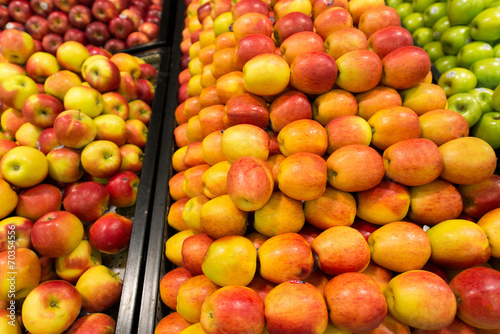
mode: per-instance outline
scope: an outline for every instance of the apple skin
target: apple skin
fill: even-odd
[[[487,42],[492,42],[498,40],[500,37],[500,8],[487,8],[474,17],[470,23],[470,34],[473,39],[482,41]]]
[[[129,207],[135,205],[137,200],[137,196],[140,180],[139,176],[133,172],[127,171],[121,171],[112,176],[106,183],[106,189],[109,193],[110,197],[110,204],[120,208]]]
[[[119,169],[121,165],[121,156],[119,148],[115,143],[105,140],[97,140],[88,144],[81,152],[81,161],[83,169],[92,176],[99,178],[108,178],[115,174]]]
[[[314,120],[303,119],[294,121],[286,125],[279,133],[277,137],[277,144],[278,142],[280,152],[286,157],[295,153],[306,152],[317,154],[318,156],[322,156],[326,151],[328,144],[327,131],[320,123]]]
[[[9,249],[0,253],[0,264],[3,269],[0,275],[3,284],[0,287],[0,300],[7,302],[25,298],[32,290],[38,286],[40,278],[41,269],[37,254],[29,248],[20,248],[13,250],[11,246]],[[8,270],[9,263],[8,256],[12,257],[12,252],[15,251],[16,259],[16,272],[10,272]],[[16,282],[15,287],[11,287],[11,283],[12,279]]]
[[[353,28],[353,18],[347,9],[340,7],[330,7],[319,14],[314,20],[314,26],[318,35],[324,40],[332,33],[338,30],[346,28]]]
[[[325,300],[321,293],[312,285],[303,281],[297,280],[291,280],[280,284],[273,288],[266,296],[264,300],[265,309],[266,325],[268,332],[273,333],[284,332],[291,333],[295,332],[306,333],[323,333],[328,325],[328,312]]]
[[[290,83],[294,88],[307,94],[314,95],[325,93],[331,89],[335,83],[338,71],[336,62],[332,56],[324,52],[307,52],[296,56],[290,66]]]
[[[324,50],[335,59],[339,58],[343,55],[350,51],[366,49],[368,48],[366,35],[356,28],[345,28],[336,31],[332,33],[325,39],[324,44]]]
[[[277,133],[287,124],[293,121],[301,119],[312,119],[312,112],[311,105],[307,97],[304,93],[294,90],[285,93],[274,99],[269,108],[269,116],[272,130]]]
[[[67,331],[67,334],[93,333],[98,334],[106,334],[114,332],[116,327],[116,323],[114,319],[110,316],[106,314],[102,313],[92,313],[81,317],[76,320]]]
[[[310,17],[305,14],[301,12],[290,12],[279,19],[276,22],[273,29],[273,34],[279,46],[282,42],[295,33],[302,31],[313,31],[314,27],[313,22]]]
[[[200,322],[203,329],[207,334],[221,334],[230,331],[234,331],[250,333],[261,333],[265,326],[264,303],[257,293],[248,287],[235,285],[233,286],[226,286],[219,289],[212,294],[204,301],[201,309]]]
[[[11,250],[15,247],[15,249],[24,248],[32,248],[31,239],[31,233],[33,226],[32,221],[26,218],[17,216],[11,216],[0,221],[0,252]],[[14,242],[12,242],[12,235],[16,236]]]
[[[90,268],[82,274],[75,286],[82,298],[82,311],[92,313],[105,311],[112,307],[119,299],[121,295],[123,282],[121,278],[110,269],[102,265],[98,265]]]
[[[76,110],[66,110],[57,115],[53,125],[57,140],[65,146],[70,148],[81,149],[94,140],[97,130],[92,118],[87,115]]]
[[[65,193],[65,197],[63,203],[65,210],[74,214],[83,222],[93,222],[102,216],[107,209],[109,201],[109,193],[103,185],[93,181],[86,182],[83,182],[71,188],[71,192]]]
[[[243,69],[243,67],[247,61],[259,54],[268,53],[273,53],[275,49],[274,41],[269,37],[265,35],[259,34],[252,34],[247,36],[246,36],[239,40],[238,41],[235,47],[234,56],[234,62],[238,68]]]
[[[32,95],[37,94],[39,91],[35,81],[26,75],[15,75],[10,77],[3,80],[0,84],[0,90],[1,102],[7,106],[13,108],[17,110],[22,110],[23,104],[26,99]]]
[[[16,215],[24,217],[32,221],[36,221],[47,212],[60,210],[62,199],[62,194],[59,188],[49,184],[43,183],[25,190],[20,193],[18,203],[16,209]]]
[[[467,185],[458,185],[457,188],[463,200],[463,212],[474,219],[479,219],[493,209],[500,207],[500,176],[493,174],[488,178],[478,183]]]
[[[132,229],[132,221],[124,216],[111,212],[109,212],[98,219],[92,224],[89,230],[89,241],[94,248],[104,253],[111,254],[116,254],[123,251],[128,247]]]
[[[47,153],[48,169],[48,174],[54,181],[64,183],[70,183],[78,181],[83,175],[84,171],[81,165],[81,158],[80,151],[62,146],[53,149]]]
[[[55,281],[44,282],[37,287],[28,295],[23,304],[22,311],[23,324],[27,330],[33,333],[47,331],[54,332],[64,332],[76,319],[80,311],[82,303],[82,299],[76,288],[68,282],[61,280],[53,280]],[[54,304],[60,307],[53,307]],[[54,318],[58,319],[55,322]]]
[[[498,305],[495,301],[499,293],[498,284],[500,281],[500,273],[493,269],[480,267],[466,269],[460,273],[451,280],[450,285],[453,292],[459,301],[458,305],[457,316],[466,323],[477,328],[488,330],[498,329],[500,326],[499,316],[500,312]]]
[[[101,255],[99,252],[92,248],[88,240],[82,240],[71,252],[56,259],[55,266],[56,272],[58,277],[74,284],[78,281],[79,277],[88,269],[93,266],[101,264]]]
[[[387,314],[387,304],[383,295],[378,285],[372,278],[360,273],[351,272],[338,275],[329,281],[324,290],[324,295],[330,311],[330,319],[337,328],[350,332],[367,332],[376,329],[384,320]]]
[[[427,271],[419,270],[413,270],[401,274],[392,278],[384,292],[390,314],[396,319],[404,324],[418,329],[433,330],[437,330],[446,327],[454,320],[456,312],[457,304],[455,297],[451,289],[448,285],[442,278],[435,274]],[[398,301],[405,300],[404,307]]]
[[[368,91],[376,87],[379,83],[383,72],[382,63],[379,57],[375,52],[368,50],[355,50],[347,53],[336,59],[336,62],[339,72],[337,76],[336,85],[343,89],[353,93],[360,93]]]
[[[381,82],[385,85],[397,89],[408,89],[418,84],[426,77],[429,72],[431,67],[431,63],[429,55],[424,50],[419,47],[411,46],[404,46],[392,51],[382,59],[383,71]]]
[[[32,54],[36,52],[35,44],[32,37],[28,33],[14,29],[5,29],[0,34],[0,48],[1,48],[3,57],[8,61],[15,64],[20,65],[24,65]]]
[[[325,230],[331,227],[338,226],[351,226],[355,220],[356,212],[356,202],[353,196],[349,193],[328,187],[325,191],[318,199],[311,201],[305,201],[303,212],[305,215],[305,220],[310,224],[322,230]],[[341,215],[337,214],[342,211]]]
[[[290,76],[289,65],[283,58],[275,54],[260,54],[249,60],[243,67],[243,81],[245,90],[251,93],[262,96],[275,95],[283,91],[289,85]]]
[[[401,26],[401,20],[398,12],[394,9],[388,6],[377,6],[368,9],[361,14],[358,24],[358,28],[369,38],[372,34],[380,30],[389,26]]]
[[[183,267],[177,267],[168,272],[161,278],[159,288],[160,293],[160,297],[163,303],[165,303],[170,309],[175,310],[177,305],[177,296],[179,288],[183,283],[193,276],[188,270]]]
[[[446,109],[436,109],[419,116],[419,120],[421,129],[421,137],[432,141],[439,146],[453,139],[469,136],[469,127],[466,118],[459,113]],[[445,129],[442,124],[447,124]]]
[[[64,110],[64,107],[60,100],[50,95],[44,94],[36,94],[30,96],[25,101],[22,108],[23,116],[25,120],[38,127],[43,129],[47,128],[52,127],[56,117]]]

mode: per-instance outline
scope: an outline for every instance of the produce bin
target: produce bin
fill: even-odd
[[[180,71],[180,51],[178,47],[181,41],[185,7],[184,2],[179,2],[175,12],[175,27],[167,88],[167,97],[165,105],[165,117],[163,125],[158,163],[151,217],[151,227],[149,237],[148,248],[146,252],[146,264],[144,272],[144,283],[141,300],[137,333],[145,334],[153,333],[156,326],[163,317],[169,314],[170,310],[161,301],[159,295],[159,282],[165,273],[173,269],[173,265],[167,261],[164,250],[166,241],[174,230],[166,224],[167,211],[170,205],[168,182],[172,175],[171,159],[174,149],[173,131],[175,126],[174,112],[177,106],[178,75]]]
[[[140,183],[138,191],[137,202],[132,212],[126,212],[125,215],[133,217],[133,225],[129,249],[121,253],[102,260],[124,280],[121,298],[117,307],[113,310],[117,324],[116,333],[124,334],[129,333],[137,333],[137,310],[141,294],[143,278],[144,254],[148,236],[151,213],[152,197],[155,186],[156,165],[159,148],[158,138],[160,137],[166,93],[166,81],[169,59],[169,48],[154,48],[134,55],[143,59],[148,63],[156,67],[158,72],[156,91],[152,107],[152,116],[148,130],[148,138],[144,152],[143,167],[140,176]]]

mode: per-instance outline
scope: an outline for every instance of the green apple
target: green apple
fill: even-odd
[[[478,102],[474,96],[468,93],[456,93],[458,94],[451,95],[448,99],[448,109],[459,113],[466,118],[468,124],[470,128],[476,124],[482,116],[482,112],[481,107]]]
[[[497,57],[496,58],[500,57],[500,44],[496,44],[493,48],[493,57]]]
[[[423,21],[423,14],[418,12],[413,12],[405,17],[402,21],[402,25],[411,33],[412,33],[419,28],[423,27],[424,26]]]
[[[498,0],[483,0],[484,6],[484,8],[491,8],[493,4],[499,2]]]
[[[490,3],[487,7],[488,8],[500,8],[500,1],[494,1]]]
[[[476,15],[480,13],[484,9],[484,5],[483,0],[448,0],[447,5],[447,15],[450,22],[451,26],[462,25],[468,25]]]
[[[493,49],[491,45],[485,42],[478,41],[474,41],[462,47],[457,55],[457,64],[459,67],[470,68],[471,65],[477,61],[482,59],[494,57],[494,53]]]
[[[441,76],[438,81],[438,85],[444,89],[447,97],[451,96],[458,93],[465,93],[477,87],[477,79],[473,72],[467,69],[457,67],[444,72]]]
[[[412,35],[416,44],[422,47],[434,41],[433,35],[433,31],[431,28],[427,27],[422,27],[415,30]]]
[[[445,55],[442,45],[440,41],[434,41],[425,45],[423,48],[429,55],[430,58],[432,62],[434,62],[439,59],[446,56]]]
[[[457,67],[457,65],[456,56],[451,55],[447,55],[436,60],[434,62],[435,67],[437,68],[440,73],[443,73],[449,70]]]
[[[403,0],[386,0],[386,5],[392,8],[396,8],[396,7],[404,2]]]
[[[500,58],[488,58],[479,60],[471,65],[470,70],[475,74],[478,83],[478,87],[483,87],[487,88],[494,89],[500,84]]]
[[[483,114],[479,120],[471,130],[472,136],[477,137],[484,140],[494,149],[500,149],[500,112],[488,112],[490,113]]]
[[[427,27],[433,27],[434,24],[441,18],[447,16],[447,6],[446,2],[437,2],[427,7],[423,13],[424,17],[423,16],[424,25]]]
[[[492,94],[491,102],[492,106],[495,111],[500,111],[500,86],[498,86],[494,91],[493,96]]]
[[[450,25],[450,24],[448,19],[447,16],[440,18],[433,26],[432,28],[434,32],[434,39],[436,40],[440,40],[443,33],[448,29],[449,29]]]
[[[436,0],[414,0],[412,1],[413,9],[416,13],[417,12],[423,13],[427,7],[428,7],[436,2]]]
[[[494,111],[492,104],[492,96],[494,91],[491,89],[482,87],[478,87],[468,92],[474,96],[479,103],[482,109],[482,114],[488,113]]]
[[[472,41],[470,37],[470,28],[467,26],[453,26],[446,30],[441,36],[441,40],[443,47],[444,53],[452,55],[457,55],[461,48]]]
[[[470,34],[473,39],[476,40],[488,42],[494,41],[500,38],[500,8],[488,8],[483,11],[473,18],[470,24]]]
[[[405,2],[399,5],[394,8],[398,13],[400,17],[401,20],[403,20],[409,15],[413,13],[413,7],[411,3]]]

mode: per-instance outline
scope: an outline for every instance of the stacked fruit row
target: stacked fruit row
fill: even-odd
[[[90,54],[86,47],[74,41],[65,42],[59,47],[55,56],[44,52],[35,52],[35,43],[27,33],[13,29],[0,32],[1,59],[0,68],[1,131],[0,136],[0,290],[0,328],[2,333],[21,333],[22,327],[31,333],[61,333],[70,328],[67,333],[102,333],[114,330],[115,320],[106,314],[120,299],[123,282],[120,276],[104,265],[106,257],[124,252],[129,245],[133,222],[125,212],[136,203],[145,146],[157,73],[155,68],[128,54],[118,53],[114,55]]]
[[[406,2],[400,1],[386,1],[399,13],[403,24],[412,34],[416,42],[426,50],[437,68],[443,75],[439,79],[438,84],[445,89],[448,99],[448,108],[461,113],[466,117],[471,128],[471,135],[484,139],[495,149],[500,148],[500,129],[498,125],[500,106],[500,90],[493,96],[494,91],[500,84],[500,14],[500,7],[498,2],[481,0],[451,0],[440,2],[429,0]]]
[[[124,49],[148,43],[157,39],[160,25],[163,2],[162,0],[90,0],[70,0],[66,1],[58,0],[0,0],[0,31],[4,29],[16,29],[28,32],[35,40],[38,50],[48,52],[55,55],[58,47],[65,41],[76,41],[90,47],[102,47],[111,52],[118,52]]]
[[[431,83],[429,54],[413,44],[411,33],[400,27],[398,13],[378,0],[325,1],[285,0],[266,2],[259,0],[217,1],[188,3],[181,47],[182,57],[174,135],[176,146],[171,162],[175,172],[168,185],[172,202],[168,209],[167,224],[176,231],[165,242],[165,257],[177,267],[161,277],[160,298],[172,311],[157,324],[156,333],[429,333],[434,331],[495,333],[500,329],[498,297],[500,277],[498,270],[500,178],[494,174],[497,159],[491,146],[480,138],[470,137],[467,119],[458,112],[446,109],[447,97],[442,87]]]

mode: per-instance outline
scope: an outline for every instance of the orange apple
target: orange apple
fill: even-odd
[[[202,141],[202,146],[204,158],[207,163],[212,166],[219,162],[226,161],[226,159],[222,152],[221,143],[223,131],[216,131],[206,136]]]
[[[455,186],[448,182],[440,179],[435,180],[426,184],[409,188],[411,200],[410,205],[409,218],[416,223],[428,225],[432,226],[446,220],[458,218],[463,209],[463,204],[461,195]]]
[[[241,157],[250,156],[266,161],[269,154],[269,137],[265,131],[259,127],[249,124],[238,124],[227,129],[223,132],[221,140],[221,149],[224,156],[228,161],[233,162]]]
[[[351,27],[338,30],[328,35],[324,41],[325,51],[335,59],[339,58],[343,55],[350,51],[367,49],[367,37],[363,32],[356,28]]]
[[[373,279],[379,286],[382,292],[383,292],[386,287],[392,278],[393,276],[393,272],[386,268],[378,264],[371,260],[368,266],[361,273]]]
[[[331,227],[338,226],[351,226],[356,215],[356,202],[354,196],[349,193],[329,187],[327,187],[324,193],[317,199],[305,202],[304,207],[305,220],[312,225],[322,230],[325,230]]]
[[[323,38],[316,33],[312,31],[300,31],[290,36],[282,42],[279,49],[280,51],[281,57],[283,57],[290,66],[295,58],[295,57],[303,53],[310,52],[324,52]]]
[[[234,33],[235,40],[238,41],[242,39],[242,38],[251,34],[262,34],[271,37],[273,30],[273,23],[268,16],[261,13],[254,12],[250,12],[242,15],[233,22],[232,26],[232,30]]]
[[[203,188],[203,192],[205,196],[211,199],[228,193],[227,186],[227,178],[228,172],[232,164],[228,161],[222,161],[215,164],[203,173],[201,180]]]
[[[221,195],[205,203],[202,208],[200,214],[200,225],[204,232],[217,239],[229,235],[244,235],[246,231],[246,226],[247,212],[241,210],[236,207],[228,195]]]
[[[314,26],[318,35],[320,35],[325,41],[329,35],[341,29],[349,28],[353,28],[353,18],[347,9],[340,7],[331,7],[321,12],[314,20]]]
[[[183,162],[186,167],[189,168],[199,165],[206,164],[206,163],[203,156],[202,143],[200,142],[192,142],[194,143],[189,143],[187,146],[186,152],[183,159]]]
[[[463,115],[454,111],[446,109],[435,109],[427,112],[420,116],[419,117],[421,132],[421,137],[432,141],[439,146],[453,139],[463,137],[467,137],[469,133],[469,127],[467,121]]]
[[[356,99],[352,93],[342,89],[333,89],[319,96],[313,101],[312,106],[313,119],[325,126],[333,119],[346,115],[356,115],[358,109],[358,105]]]
[[[198,196],[203,195],[203,187],[201,182],[201,178],[204,172],[211,167],[207,164],[201,164],[187,169],[184,174],[184,180],[182,186],[183,191],[188,197],[192,198]]]
[[[180,333],[185,329],[191,326],[192,324],[184,319],[178,312],[172,312],[160,320],[156,326],[154,334],[163,334]]]
[[[382,59],[383,70],[383,74],[380,81],[386,86],[396,89],[408,89],[417,85],[428,75],[431,66],[431,62],[428,54],[422,48],[415,46],[403,46],[392,51]]]
[[[202,264],[204,257],[208,250],[214,239],[209,236],[205,233],[199,233],[194,235],[187,237],[182,244],[181,254],[182,256],[183,267],[189,271],[193,275],[199,275],[203,274],[202,268]]]
[[[178,290],[176,310],[184,319],[192,323],[197,323],[200,319],[202,305],[206,297],[210,295],[221,287],[213,283],[206,275],[198,275],[190,278],[181,285]]]
[[[185,198],[180,199],[171,204],[170,207],[169,212],[167,216],[167,221],[168,225],[178,231],[189,229],[189,228],[186,224],[182,218],[182,213],[185,206],[185,205],[189,199],[190,198],[185,197]]]
[[[401,21],[400,17],[398,13],[393,7],[387,6],[376,6],[368,9],[363,12],[359,18],[358,29],[362,31],[366,36],[368,38],[374,33],[386,27],[393,26],[401,26]]]
[[[370,126],[367,121],[360,117],[355,115],[343,115],[345,116],[340,116],[328,122],[325,127],[328,137],[328,142],[327,153],[330,154],[343,146],[356,144],[369,146],[372,139],[372,131]]]
[[[296,120],[286,125],[279,133],[277,138],[280,150],[283,155],[287,157],[295,153],[304,152],[308,152],[322,156],[326,151],[328,144],[327,133],[324,127],[319,123],[313,120],[303,119],[305,120]]]
[[[431,182],[440,176],[443,166],[443,158],[436,144],[427,139],[421,138],[413,138],[400,141],[388,147],[383,154],[383,162],[386,176],[392,180],[407,186],[416,186],[425,184]]]
[[[225,104],[233,97],[249,92],[254,93],[245,86],[245,80],[243,71],[236,70],[225,74],[218,78],[216,82],[216,93],[219,99],[220,103]]]
[[[369,50],[355,50],[346,53],[337,59],[336,60],[339,72],[337,77],[336,84],[339,87],[353,93],[360,93],[368,91],[376,87],[380,82],[383,71],[382,63],[377,54]]]
[[[347,145],[340,148],[333,152],[328,158],[326,162],[328,167],[328,181],[334,188],[349,192],[363,191],[372,188],[380,182],[384,176],[382,157],[376,150],[368,146],[356,144],[357,145]]]
[[[400,95],[395,89],[388,87],[381,86],[377,86],[371,90],[356,95],[356,99],[358,103],[358,111],[357,115],[367,120],[374,114],[378,111],[389,107],[400,106],[402,105],[402,100]]]
[[[413,87],[402,91],[400,94],[403,101],[403,106],[410,108],[419,116],[420,116],[432,110],[441,109],[445,108],[447,104],[447,99],[444,89],[438,85],[430,83],[420,83]]]

